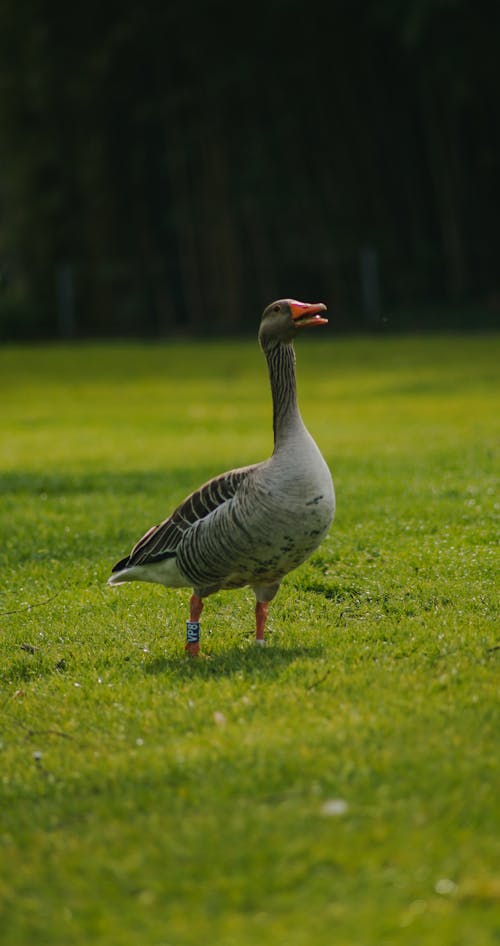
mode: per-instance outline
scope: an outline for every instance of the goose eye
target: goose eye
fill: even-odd
[[[280,310],[280,306],[278,305],[273,306],[273,312],[279,312]]]

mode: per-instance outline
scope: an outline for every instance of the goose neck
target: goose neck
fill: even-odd
[[[275,449],[282,443],[293,435],[294,431],[303,426],[297,402],[296,378],[295,369],[295,354],[292,343],[276,345],[265,352],[268,365],[273,405],[273,425]]]

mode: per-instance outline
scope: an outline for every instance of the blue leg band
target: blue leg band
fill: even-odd
[[[188,621],[186,623],[187,639],[187,643],[198,643],[200,639],[200,622]]]

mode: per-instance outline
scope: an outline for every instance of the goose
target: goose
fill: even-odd
[[[258,336],[260,347],[267,361],[273,405],[274,450],[270,458],[255,464],[231,470],[211,479],[186,498],[166,520],[148,530],[127,556],[115,564],[108,582],[112,586],[131,581],[155,582],[171,588],[188,587],[192,589],[185,649],[193,657],[200,653],[200,618],[205,598],[218,591],[250,586],[255,596],[255,643],[264,644],[269,602],[274,598],[285,575],[305,561],[319,545],[330,528],[335,512],[335,494],[330,471],[319,449],[303,422],[297,403],[294,338],[303,329],[327,324],[324,303],[305,303],[290,299],[280,299],[267,306],[262,315]]]

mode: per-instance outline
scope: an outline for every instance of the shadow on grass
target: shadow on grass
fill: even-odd
[[[0,473],[0,490],[4,495],[31,496],[35,498],[41,494],[46,498],[55,498],[81,494],[110,493],[133,495],[143,492],[150,494],[162,494],[172,490],[183,489],[189,491],[215,474],[214,467],[198,467],[194,469],[187,467],[170,467],[167,471],[156,470],[150,471],[139,470],[115,471],[106,470],[89,472],[81,471],[61,473],[56,472],[10,471]]]
[[[239,674],[267,679],[277,678],[285,668],[299,658],[317,658],[323,656],[323,649],[317,644],[287,647],[280,644],[271,643],[266,647],[258,647],[251,645],[236,645],[218,653],[207,652],[205,656],[193,658],[183,652],[178,655],[153,659],[144,665],[144,673],[151,675],[174,676],[179,679],[230,677]]]

